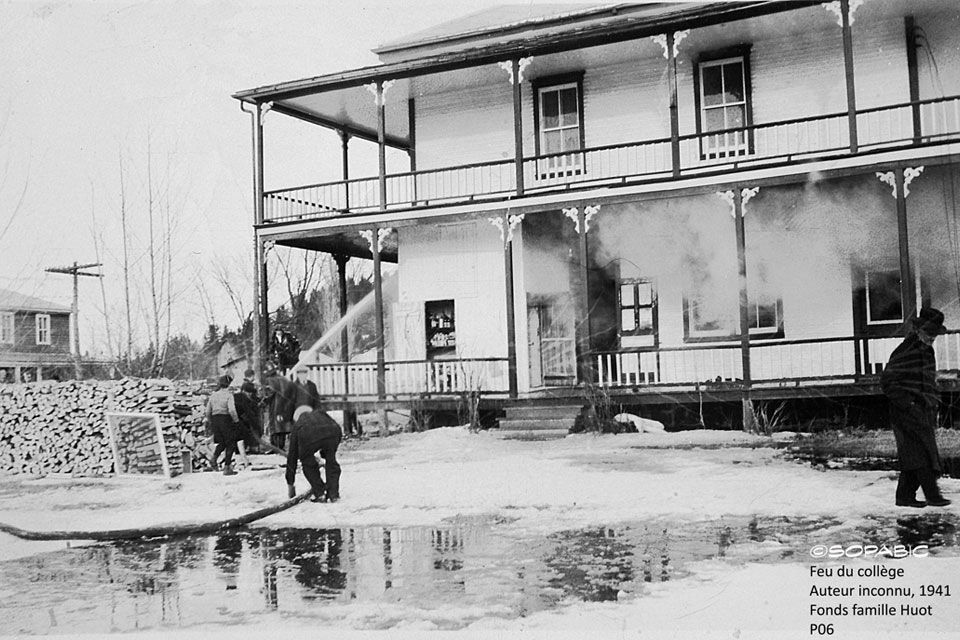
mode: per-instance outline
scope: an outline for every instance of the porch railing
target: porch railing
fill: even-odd
[[[600,184],[652,181],[718,171],[778,164],[816,158],[832,158],[848,154],[854,146],[867,151],[960,140],[960,95],[942,98],[857,110],[857,141],[851,141],[846,111],[679,137],[676,142],[665,138],[639,141],[521,159],[524,191],[533,193]],[[386,175],[386,199],[382,204],[378,177],[369,177],[266,192],[264,214],[266,222],[321,218],[348,213],[367,213],[381,209],[404,209],[440,204],[465,203],[485,198],[505,198],[519,194],[514,159],[390,174]],[[673,144],[677,145],[680,166],[673,166]]]
[[[853,381],[873,379],[880,373],[902,337],[853,336],[803,340],[779,340],[754,342],[749,345],[750,380],[756,386]],[[711,343],[709,344],[600,353],[596,357],[598,383],[605,387],[634,387],[654,385],[695,385],[743,381],[743,350],[739,343]],[[960,371],[960,332],[949,332],[935,342],[938,367],[941,371]]]
[[[432,396],[455,395],[463,392],[478,391],[485,393],[505,393],[509,391],[508,376],[508,362],[506,358],[474,358],[462,359],[389,361],[385,363],[386,394],[391,397],[406,396]],[[309,365],[311,378],[316,384],[321,395],[339,397],[376,398],[378,369],[375,362],[337,362]]]

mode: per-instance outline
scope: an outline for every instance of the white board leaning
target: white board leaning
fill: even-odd
[[[159,414],[139,413],[109,412],[106,415],[114,458],[114,470],[116,475],[160,475],[171,478],[171,471]]]

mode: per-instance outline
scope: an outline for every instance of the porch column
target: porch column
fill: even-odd
[[[918,291],[913,278],[909,252],[909,240],[906,199],[909,194],[909,184],[925,170],[923,166],[913,168],[909,167],[899,167],[890,172],[876,172],[878,178],[892,187],[892,194],[896,201],[898,232],[898,241],[901,287],[901,303],[904,320],[912,317],[920,305],[917,297]]]
[[[411,179],[412,199],[413,206],[416,206],[418,191],[418,183],[416,173],[417,169],[416,146],[416,121],[415,98],[408,98],[408,119],[409,145],[407,150],[410,167],[410,172],[414,174]]]
[[[919,103],[920,97],[919,80],[915,23],[913,15],[904,17],[905,29],[906,53],[907,58],[909,91],[909,99],[911,104],[913,131],[913,143],[920,144],[922,137],[921,112]]]
[[[651,36],[652,40],[663,48],[663,54],[667,62],[670,121],[671,127],[671,162],[673,177],[679,177],[681,168],[681,160],[679,134],[678,94],[677,66],[676,57],[680,42],[690,33],[690,29],[686,30]]]
[[[334,254],[334,259],[337,265],[339,298],[339,312],[341,321],[345,318],[348,308],[347,283],[346,276],[346,266],[350,259],[348,255]],[[340,360],[344,365],[344,374],[343,378],[344,390],[344,396],[350,396],[350,385],[349,368],[346,364],[349,360],[349,331],[346,321],[340,331]],[[356,414],[354,410],[345,406],[343,413],[343,424],[344,432],[348,434],[354,433],[356,422]]]
[[[853,8],[851,8],[851,0],[839,0],[839,4],[835,2],[825,3],[824,8],[834,13],[842,30],[842,35],[847,104],[849,139],[851,152],[855,154],[858,150],[858,141],[854,68],[853,47],[851,26],[853,22],[853,13],[863,0],[853,0]]]
[[[589,277],[587,236],[590,220],[600,210],[600,205],[568,208],[563,210],[564,215],[574,221],[575,229],[578,235],[578,256],[579,266],[577,276],[578,287],[576,303],[575,334],[578,380],[583,383],[591,384],[595,381],[594,368],[590,359],[591,345],[590,341],[592,336],[589,309]]]
[[[369,240],[373,261],[374,290],[375,298],[375,321],[377,361],[377,388],[378,398],[383,401],[386,397],[385,360],[385,343],[383,313],[383,301],[381,263],[380,254],[384,232],[389,232],[388,229],[374,227],[373,229],[360,232]]]
[[[379,169],[378,178],[379,176],[380,211],[385,211],[387,207],[386,155],[385,132],[385,116],[384,93],[385,89],[383,80],[377,80],[376,85],[375,97],[377,109],[378,160]],[[375,262],[377,265],[380,257],[375,257]]]
[[[747,432],[756,432],[756,424],[751,395],[752,380],[749,327],[749,314],[750,304],[747,283],[747,264],[745,242],[745,230],[744,219],[746,202],[759,192],[759,188],[738,188],[731,191],[721,192],[717,194],[729,203],[735,224],[736,246],[738,262],[739,306],[739,327],[741,342],[742,389],[741,393],[743,430]]]
[[[269,321],[266,260],[266,250],[263,242],[260,238],[258,229],[264,222],[264,164],[263,141],[263,119],[265,112],[262,105],[258,103],[255,108],[253,125],[254,169],[253,181],[254,185],[254,261],[253,286],[254,290],[253,337],[252,362],[256,380],[260,381],[267,349],[266,337],[269,333]]]
[[[532,57],[514,58],[508,61],[498,62],[498,66],[508,73],[509,81],[512,85],[514,130],[515,154],[515,170],[516,192],[517,196],[522,196],[525,190],[524,181],[523,155],[522,120],[522,98],[521,87],[524,69],[531,63]]]
[[[344,182],[344,211],[350,211],[350,190],[348,182],[349,180],[349,141],[351,137],[347,132],[341,130],[339,133],[341,141],[342,178]]]
[[[512,215],[508,213],[505,218],[500,216],[488,219],[499,229],[504,250],[505,288],[508,378],[509,397],[514,398],[518,397],[518,383],[516,337],[514,287],[513,258],[513,246],[512,241],[514,230],[523,220],[524,214]]]

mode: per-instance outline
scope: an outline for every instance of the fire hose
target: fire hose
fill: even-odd
[[[150,527],[92,531],[29,531],[0,522],[0,530],[7,533],[26,540],[95,540],[100,541],[127,540],[196,534],[217,533],[241,527],[258,520],[290,508],[304,501],[312,495],[311,489],[282,503],[245,514],[238,517],[213,522],[159,525]]]

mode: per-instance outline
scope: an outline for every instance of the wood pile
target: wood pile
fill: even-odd
[[[80,475],[100,475],[116,472],[106,412],[159,414],[171,471],[175,474],[182,471],[181,451],[192,451],[195,440],[204,434],[203,415],[208,392],[201,383],[176,383],[166,380],[123,379],[118,381],[74,381],[0,385],[0,472],[42,475],[52,473],[66,473]],[[151,443],[156,454],[156,437],[154,428]]]

